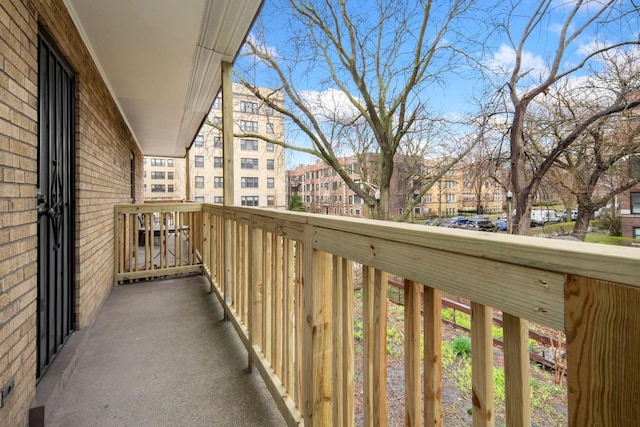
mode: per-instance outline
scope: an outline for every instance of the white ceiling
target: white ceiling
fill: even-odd
[[[211,106],[221,84],[221,61],[233,61],[261,5],[261,0],[66,0],[64,1],[124,117],[145,155],[183,157]]]

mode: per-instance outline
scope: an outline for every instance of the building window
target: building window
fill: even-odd
[[[143,191],[146,192],[147,190],[147,184],[143,184]]]
[[[241,139],[241,143],[240,145],[241,150],[253,151],[257,151],[258,149],[258,142],[257,140],[249,139]]]
[[[258,169],[258,159],[245,158],[241,158],[241,169]]]
[[[222,108],[222,100],[220,96],[216,97],[213,104],[213,108],[218,109]]]
[[[258,111],[258,106],[256,102],[241,101],[240,105],[241,109],[242,112],[249,113],[257,113]]]
[[[223,188],[223,177],[214,177],[214,188]]]
[[[146,165],[147,161],[146,163],[146,157],[143,157],[143,165]]]
[[[195,167],[204,167],[204,156],[195,156]]]
[[[273,170],[274,168],[274,160],[272,159],[267,159],[267,170]]]
[[[170,167],[174,167],[174,160],[172,159],[167,159],[167,166]]]
[[[258,178],[256,177],[241,177],[241,188],[257,188],[259,187],[258,182]]]
[[[274,134],[274,127],[273,123],[266,123],[266,133],[269,134]]]
[[[171,193],[175,192],[174,186],[173,184],[169,184],[167,187],[167,192]]]
[[[151,192],[165,192],[165,185],[163,184],[152,184],[151,187]]]
[[[151,179],[165,179],[165,172],[153,171],[151,171]]]
[[[214,196],[214,203],[219,204],[223,204],[223,196]]]
[[[275,202],[274,200],[274,196],[267,196],[267,206],[272,207],[274,206]]]
[[[270,177],[268,177],[267,180],[267,188],[274,188],[274,178]]]
[[[640,227],[634,227],[633,230],[633,235],[635,239],[640,239]]]
[[[456,201],[456,195],[454,194],[446,194],[446,199],[445,197],[446,203],[455,203]]]
[[[195,179],[195,188],[204,188],[204,176],[196,176]]]
[[[203,196],[196,196],[195,198],[195,202],[202,203],[206,202],[205,201],[205,197]]]
[[[135,155],[132,150],[130,153],[130,194],[132,202],[135,203],[136,198],[135,177],[136,172],[135,161]]]
[[[255,207],[259,206],[259,197],[257,196],[242,196],[241,199],[241,205],[244,206],[255,206]]]
[[[214,168],[223,168],[223,157],[214,157]]]
[[[243,132],[250,132],[257,133],[258,131],[258,123],[255,121],[241,120],[240,123],[240,127]]]
[[[167,179],[172,180],[174,179],[174,172],[167,172]]]
[[[164,159],[152,158],[151,159],[151,166],[162,166],[162,168],[165,164],[165,160]]]
[[[222,127],[222,118],[220,117],[214,117],[213,122],[213,126],[216,127]]]
[[[147,170],[143,171],[143,177],[146,178],[147,176],[147,171],[145,171]]]
[[[273,152],[274,150],[274,144],[271,142],[267,142],[266,145],[266,151],[269,152]]]
[[[198,147],[202,147],[204,144],[204,137],[201,135],[197,135],[195,138],[194,142],[194,146]]]
[[[415,207],[414,209],[414,213],[418,215],[421,213],[421,208],[419,207]]]
[[[631,194],[630,192],[631,204],[630,202],[631,209],[631,213],[634,214],[640,214],[640,192],[632,192]]]
[[[214,138],[214,148],[222,148],[223,146],[222,137],[218,136],[217,136],[215,137]]]

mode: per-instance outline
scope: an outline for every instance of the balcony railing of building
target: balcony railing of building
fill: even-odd
[[[363,300],[363,425],[385,425],[387,420],[386,365],[387,283],[390,276],[403,278],[405,290],[404,322],[405,326],[405,425],[441,425],[443,407],[441,373],[441,296],[442,292],[471,300],[472,380],[473,425],[494,425],[492,310],[503,311],[506,411],[507,426],[531,426],[531,402],[529,382],[528,321],[567,333],[568,425],[633,425],[640,417],[637,397],[640,393],[640,351],[640,254],[632,250],[597,245],[368,220],[196,203],[116,206],[116,281],[202,270],[248,350],[248,363],[258,369],[289,425],[354,425],[354,265],[361,269]],[[171,257],[171,252],[184,245],[182,255]],[[164,259],[159,263],[149,262],[150,257]],[[425,347],[421,356],[421,328]],[[151,237],[158,223],[159,235]]]

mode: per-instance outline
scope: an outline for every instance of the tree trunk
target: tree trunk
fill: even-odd
[[[584,242],[589,226],[590,217],[591,219],[595,211],[593,210],[583,211],[585,210],[579,210],[574,227],[571,235]]]

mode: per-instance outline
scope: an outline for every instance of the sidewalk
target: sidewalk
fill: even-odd
[[[66,384],[47,426],[92,426],[281,426],[285,424],[259,375],[247,373],[247,353],[231,324],[222,320],[223,312],[214,295],[208,293],[208,285],[202,275],[182,278],[135,283],[115,288],[89,331],[76,368]]]

